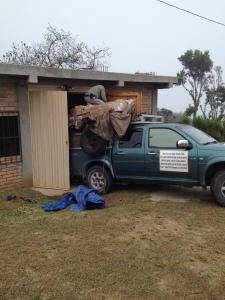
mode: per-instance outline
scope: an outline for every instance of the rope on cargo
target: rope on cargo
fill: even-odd
[[[108,146],[106,143],[105,153],[104,158],[104,162],[106,161],[106,155]],[[105,163],[104,163],[103,164],[103,176],[104,178],[105,167]],[[103,192],[105,195],[106,193],[105,189],[105,185],[104,183]]]

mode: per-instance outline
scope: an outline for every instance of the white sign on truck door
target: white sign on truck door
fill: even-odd
[[[188,153],[187,151],[167,150],[160,150],[160,171],[183,172],[188,172]]]

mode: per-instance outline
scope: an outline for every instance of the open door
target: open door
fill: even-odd
[[[142,93],[138,92],[117,92],[113,93],[113,92],[111,93],[107,93],[107,100],[108,102],[117,100],[118,99],[127,99],[125,100],[133,99],[135,102],[135,110],[136,114],[140,114],[141,113],[141,109]]]
[[[29,94],[30,118],[31,130],[32,157],[33,179],[33,186],[35,187],[56,189],[65,190],[70,190],[69,159],[68,123],[67,122],[68,118],[67,107],[67,92],[61,91],[47,91],[39,92],[31,91]]]

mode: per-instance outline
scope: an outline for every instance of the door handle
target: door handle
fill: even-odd
[[[153,152],[148,152],[147,155],[151,155],[154,156],[158,154],[154,152]]]
[[[122,151],[119,151],[115,154],[120,155],[124,155],[126,154]]]

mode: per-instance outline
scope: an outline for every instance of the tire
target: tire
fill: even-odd
[[[214,175],[213,179],[212,179],[210,188],[212,195],[214,198],[221,206],[225,206],[225,170],[222,170]]]
[[[90,168],[87,173],[87,181],[89,188],[96,189],[102,194],[105,194],[109,192],[113,189],[114,185],[114,181],[112,176],[110,172],[107,168],[108,167],[103,167],[99,165],[97,165]]]
[[[107,146],[107,141],[106,141],[96,134],[91,131],[88,127],[86,127],[81,131],[80,142],[81,148],[88,154],[94,156],[100,155],[100,154],[104,153],[105,150]]]

